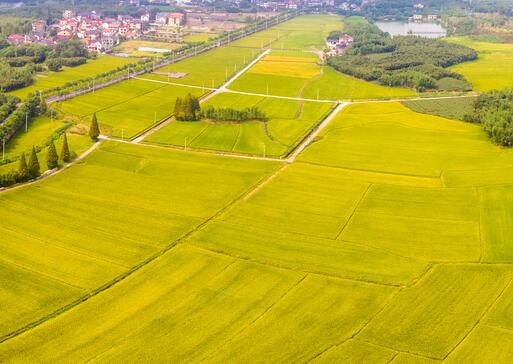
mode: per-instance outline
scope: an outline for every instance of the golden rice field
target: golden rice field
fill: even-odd
[[[384,363],[389,362],[508,362],[512,352],[513,328],[510,309],[513,298],[513,257],[511,244],[513,187],[513,152],[492,145],[478,126],[411,111],[399,103],[375,103],[346,106],[294,163],[253,160],[155,147],[106,142],[82,163],[54,177],[31,186],[0,194],[0,205],[4,212],[0,228],[6,239],[0,251],[0,266],[3,272],[0,300],[2,307],[0,359],[6,362],[144,361],[187,362],[296,362],[300,361]]]
[[[475,90],[483,92],[487,92],[496,89],[501,89],[513,87],[513,74],[511,70],[513,67],[513,44],[507,44],[475,41],[465,37],[450,37],[448,41],[467,46],[476,50],[478,54],[478,60],[471,62],[467,62],[451,67],[450,69],[465,76],[468,81],[473,85]]]
[[[259,107],[269,115],[268,124],[252,122],[238,124],[172,121],[139,143],[107,140],[83,160],[51,177],[0,192],[0,363],[148,362],[263,363],[510,363],[513,356],[513,150],[492,145],[480,126],[442,117],[459,117],[443,110],[445,102],[406,103],[420,114],[398,102],[363,102],[346,105],[295,159],[283,160],[276,158],[290,152],[332,109],[332,103],[220,92],[204,102],[217,107]],[[273,50],[232,85],[238,89],[267,79],[273,90],[311,98],[315,96],[354,99],[410,96],[411,90],[387,88],[363,82],[317,66],[315,54]],[[62,113],[86,119],[95,111],[105,129],[122,125],[136,133],[152,124],[147,114],[156,107],[165,115],[172,112],[169,99],[190,87],[132,80],[59,104]],[[34,125],[34,137],[19,136],[20,149],[54,130],[52,120],[40,119]],[[305,17],[281,25],[290,31],[288,41],[303,48],[314,41],[298,42]],[[207,56],[185,63],[195,84],[200,81]],[[227,60],[218,52],[205,70],[222,76]],[[309,18],[316,27],[335,18],[316,15]],[[263,143],[269,155],[259,154]]]

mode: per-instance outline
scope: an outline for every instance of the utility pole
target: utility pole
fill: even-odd
[[[121,136],[123,142],[124,140],[124,128],[122,128],[121,131]]]

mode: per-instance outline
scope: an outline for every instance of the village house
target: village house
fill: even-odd
[[[46,29],[46,22],[42,20],[37,20],[33,22],[32,23],[32,32],[36,34],[42,35],[45,33]]]
[[[328,48],[328,52],[326,52],[326,56],[333,56],[341,53],[350,45],[354,42],[354,38],[351,36],[347,34],[343,34],[336,38],[328,39],[327,43],[326,44]]]

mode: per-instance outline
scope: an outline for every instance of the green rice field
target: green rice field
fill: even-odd
[[[327,120],[335,104],[226,92],[217,93],[201,103],[220,108],[257,107],[268,115],[268,122],[169,122],[147,136],[143,143],[102,140],[91,154],[61,172],[28,185],[0,191],[0,363],[73,363],[77,362],[142,363],[465,363],[511,363],[513,348],[513,150],[492,144],[480,125],[458,121],[469,106],[469,99],[393,101],[383,99],[413,95],[409,90],[387,88],[354,80],[317,65],[316,55],[287,50],[271,52],[232,85],[266,77],[280,92],[312,98],[338,99],[382,99],[344,104]],[[152,126],[155,120],[172,115],[175,98],[190,92],[201,96],[198,80],[225,73],[226,57],[215,52],[210,65],[203,55],[184,64],[191,72],[182,86],[134,79],[58,104],[60,119],[36,118],[30,126],[30,133],[16,135],[8,155],[14,155],[45,139],[66,121],[75,122],[68,132],[71,148],[79,154],[93,144],[84,132],[95,111],[103,133],[129,138]],[[283,24],[281,29],[291,29],[289,42],[300,47],[314,46],[316,37],[294,36],[305,20],[304,16]],[[313,15],[309,23],[324,31],[332,25],[328,16]],[[290,153],[309,134],[311,142],[305,149]],[[250,48],[225,48],[243,57]]]
[[[234,123],[210,122],[205,121],[195,122],[186,122],[174,121],[148,137],[146,141],[152,143],[182,147],[267,156],[282,156],[288,151],[312,128],[328,113],[332,105],[328,103],[298,102],[293,100],[287,100],[228,93],[221,93],[206,101],[204,105],[211,105],[217,108],[232,108],[257,107],[269,117],[268,122],[253,121]]]
[[[251,62],[261,51],[248,48],[240,48],[220,47],[170,65],[157,69],[158,74],[150,74],[144,75],[144,78],[150,79],[204,87],[218,87],[247,64]],[[167,78],[168,73],[172,74],[177,73],[181,73],[186,74],[182,77],[176,78]]]
[[[66,83],[72,81],[90,77],[117,68],[126,64],[135,63],[134,59],[119,57],[105,56],[101,56],[94,60],[88,60],[86,64],[75,67],[64,67],[62,71],[58,72],[49,72],[46,74],[37,74],[35,82],[30,86],[8,93],[23,99],[30,93],[62,86]]]
[[[325,45],[325,39],[331,31],[343,29],[342,17],[331,15],[303,15],[272,27],[266,30],[254,34],[231,43],[230,46],[279,49],[288,50],[300,50],[319,51],[323,49]]]
[[[96,113],[100,126],[105,134],[116,137],[131,138],[140,132],[173,114],[176,97],[182,97],[190,93],[199,97],[202,93],[202,89],[171,85],[135,79],[131,79],[106,88],[65,101],[58,105],[58,109],[64,114],[81,118],[86,124],[90,121],[92,114]]]

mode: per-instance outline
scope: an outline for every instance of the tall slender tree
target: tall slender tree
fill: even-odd
[[[35,148],[33,146],[31,153],[28,164],[28,172],[31,178],[35,178],[39,176],[40,174],[40,165]]]
[[[100,134],[99,126],[98,123],[96,115],[96,113],[94,113],[92,119],[89,131],[89,135],[92,140],[95,141],[97,140]]]
[[[58,157],[56,149],[54,144],[52,140],[48,148],[47,157],[47,161],[46,159],[48,169],[54,169],[58,167]]]
[[[65,132],[63,135],[63,142],[61,152],[61,160],[67,163],[69,163],[71,160],[71,156],[68,144],[67,136]]]
[[[29,174],[29,172],[25,155],[24,151],[21,155],[20,159],[18,172],[21,180],[25,180],[28,178]]]

